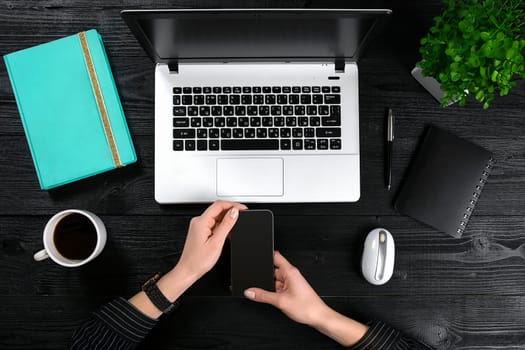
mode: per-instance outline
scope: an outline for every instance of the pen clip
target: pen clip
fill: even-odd
[[[387,133],[387,141],[393,141],[394,139],[394,118],[393,114],[392,109],[389,108],[388,111]]]

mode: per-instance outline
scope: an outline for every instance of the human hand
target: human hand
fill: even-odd
[[[210,270],[216,263],[221,253],[226,238],[236,222],[238,217],[239,210],[247,210],[246,206],[238,203],[222,201],[216,201],[199,216],[192,219],[189,227],[183,252],[176,268],[183,271],[190,276],[193,281],[197,280]]]
[[[316,327],[317,325],[328,308],[302,275],[299,270],[288,262],[277,250],[274,254],[275,278],[275,288],[276,292],[271,292],[258,288],[249,288],[244,293],[248,299],[258,302],[270,304],[276,307],[294,321]]]

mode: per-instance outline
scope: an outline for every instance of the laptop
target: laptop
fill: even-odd
[[[390,14],[391,10],[262,9],[183,9],[179,10],[123,10],[121,15],[139,42],[155,63],[155,198],[158,203],[190,203],[209,202],[218,199],[245,202],[355,202],[360,198],[360,173],[358,59],[367,40],[380,21]]]

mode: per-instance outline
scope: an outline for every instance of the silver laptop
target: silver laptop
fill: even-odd
[[[156,64],[155,73],[155,200],[160,203],[181,203],[208,202],[218,199],[246,202],[355,202],[360,196],[359,104],[357,60],[367,39],[380,20],[390,14],[391,10],[246,9],[192,10],[124,10],[121,14],[140,43]]]

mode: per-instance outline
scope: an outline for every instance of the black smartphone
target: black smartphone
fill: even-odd
[[[250,287],[256,287],[274,291],[274,265],[273,261],[274,247],[274,224],[273,213],[268,210],[247,210],[239,212],[239,216],[237,221],[230,233],[231,247],[231,288],[233,296],[243,296],[244,290]]]

